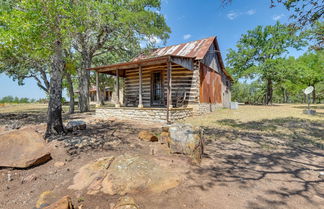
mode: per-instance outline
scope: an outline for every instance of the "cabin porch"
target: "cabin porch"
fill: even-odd
[[[115,101],[115,107],[97,107],[96,111],[96,115],[103,118],[111,117],[125,119],[137,119],[155,121],[165,121],[169,122],[186,118],[192,115],[193,110],[190,105],[198,102],[199,90],[199,83],[197,86],[197,78],[199,81],[199,75],[194,69],[194,64],[192,58],[182,57],[165,56],[157,58],[118,64],[91,69],[96,71],[97,78],[100,72],[116,76],[116,82],[115,86],[117,94],[117,101]],[[123,102],[119,101],[120,93],[120,84],[123,79]],[[97,80],[99,86],[98,79]]]

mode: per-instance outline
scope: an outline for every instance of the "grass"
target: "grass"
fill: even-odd
[[[318,147],[316,148],[324,149],[324,105],[312,105],[314,110],[318,113],[314,116],[303,114],[303,109],[306,109],[307,105],[295,104],[283,104],[285,105],[261,106],[256,106],[244,105],[240,106],[238,110],[221,109],[206,115],[189,118],[184,122],[197,126],[203,127],[207,132],[208,137],[212,139],[224,138],[228,140],[236,140],[242,138],[247,138],[257,144],[260,148],[268,150],[272,148],[276,149],[276,143],[288,143],[296,145],[312,145]]]
[[[28,103],[24,104],[4,104],[4,106],[0,106],[0,113],[32,113],[38,113],[42,112],[46,113],[48,106],[47,104],[35,103]]]
[[[245,105],[239,106],[239,110],[221,109],[216,111],[212,113],[201,116],[191,118],[185,121],[194,125],[209,126],[218,121],[227,120],[233,120],[237,122],[241,122],[258,121],[266,119],[274,119],[290,117],[313,120],[322,120],[324,123],[324,105],[316,105],[316,110],[318,114],[314,116],[307,115],[303,114],[303,109],[307,109],[307,105],[295,104],[297,105],[289,104],[279,104],[281,105],[267,106],[259,106]]]

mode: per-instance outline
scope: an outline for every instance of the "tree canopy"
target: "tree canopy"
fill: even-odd
[[[272,102],[273,82],[278,80],[283,76],[282,67],[281,69],[279,59],[287,53],[289,48],[301,49],[300,48],[306,45],[306,43],[303,39],[304,37],[296,32],[295,30],[288,26],[287,26],[278,22],[274,25],[266,26],[257,26],[255,29],[247,31],[247,33],[242,35],[236,46],[237,50],[230,49],[226,59],[229,66],[232,70],[234,77],[241,78],[243,77],[251,79],[257,78],[267,83],[265,97],[265,103],[268,104]]]

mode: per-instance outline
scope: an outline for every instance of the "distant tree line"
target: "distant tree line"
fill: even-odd
[[[21,98],[10,96],[6,96],[4,97],[3,97],[0,99],[0,103],[33,103],[37,101],[35,99],[31,99],[23,97]]]

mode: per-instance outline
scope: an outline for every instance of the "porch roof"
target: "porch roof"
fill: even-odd
[[[100,73],[104,73],[114,75],[116,75],[116,70],[120,70],[119,72],[119,76],[123,77],[123,71],[125,70],[139,68],[140,66],[144,68],[146,67],[158,65],[165,64],[169,61],[175,64],[180,65],[185,68],[189,70],[193,70],[193,65],[194,57],[177,56],[171,55],[165,55],[159,57],[149,58],[138,60],[128,62],[120,63],[109,65],[90,68],[87,70],[91,70],[96,71]]]

